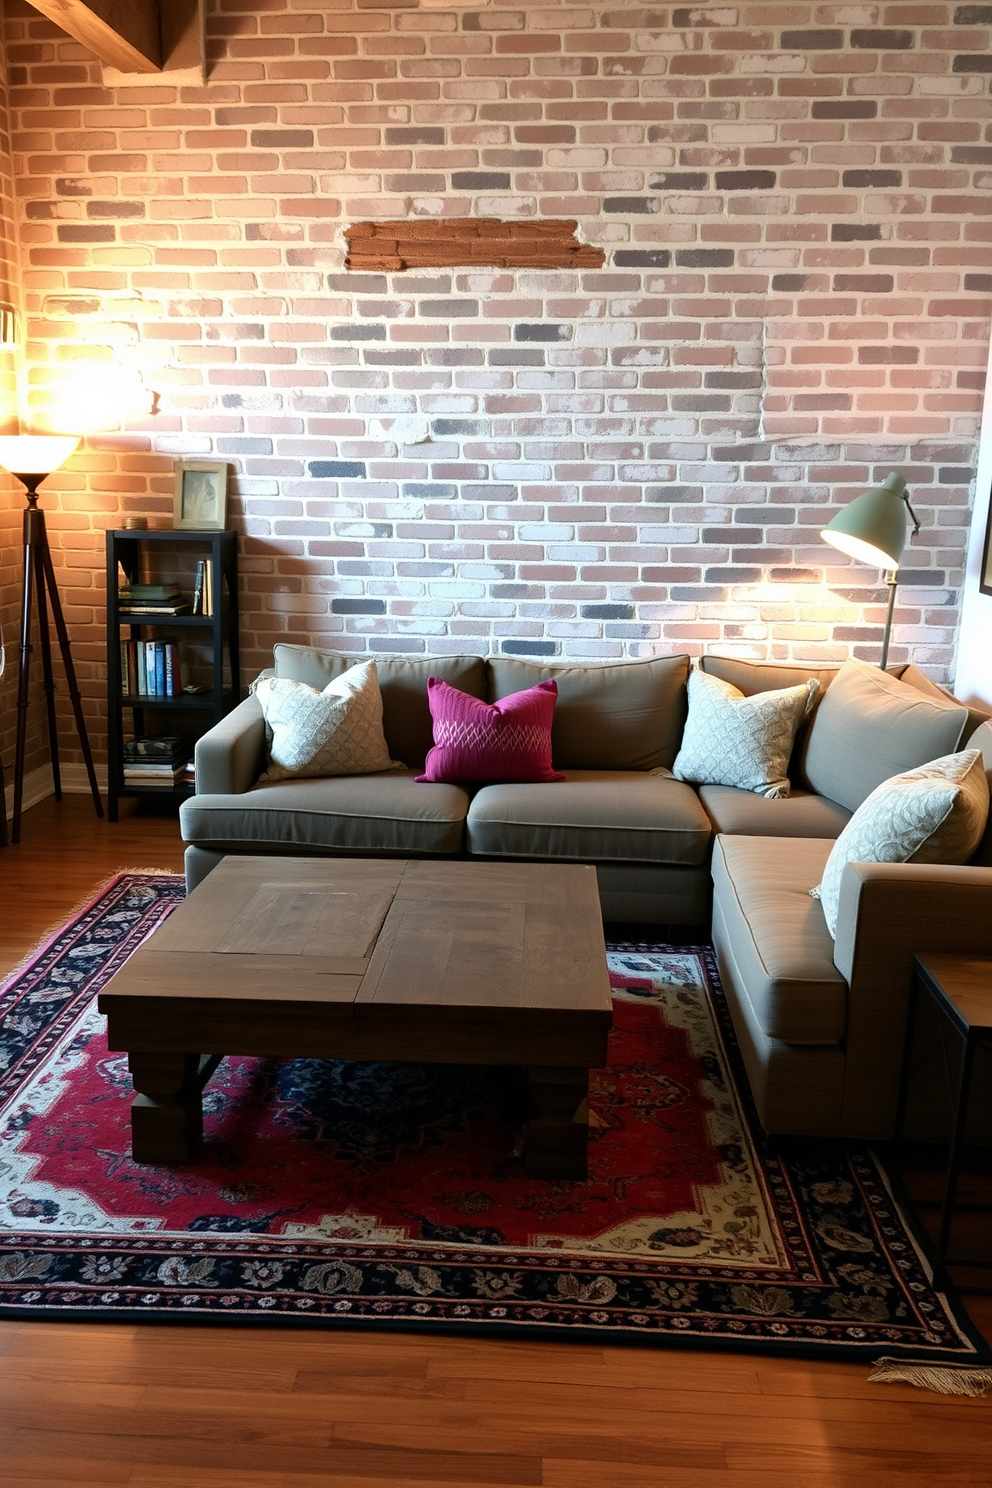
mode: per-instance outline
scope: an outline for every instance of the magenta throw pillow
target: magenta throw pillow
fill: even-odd
[[[557,682],[549,679],[527,690],[509,695],[493,705],[485,703],[432,676],[428,682],[428,699],[433,722],[434,745],[427,757],[424,774],[416,779],[431,782],[477,781],[482,782],[536,782],[561,780],[565,777],[552,769],[551,728],[557,694]]]

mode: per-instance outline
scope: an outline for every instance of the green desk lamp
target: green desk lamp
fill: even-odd
[[[920,524],[906,494],[906,482],[897,472],[891,472],[881,486],[861,494],[840,511],[821,532],[822,539],[855,560],[885,570],[889,595],[880,666],[884,670],[887,664],[899,565],[907,539],[907,528],[911,519],[913,536],[919,532]]]

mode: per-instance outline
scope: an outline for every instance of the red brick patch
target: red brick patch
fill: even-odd
[[[577,224],[574,220],[553,220],[509,222],[493,218],[451,218],[439,220],[406,220],[356,223],[347,229],[348,253],[345,266],[350,270],[401,271],[411,268],[473,266],[508,268],[544,268],[599,267],[604,264],[604,252],[600,248],[580,243],[575,236]]]

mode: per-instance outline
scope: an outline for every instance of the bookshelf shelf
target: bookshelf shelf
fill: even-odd
[[[233,531],[152,530],[108,530],[107,535],[108,762],[108,817],[116,821],[120,797],[151,798],[178,803],[193,792],[192,784],[159,785],[130,782],[125,779],[125,751],[128,740],[161,735],[185,735],[193,742],[242,701],[238,631],[237,537]],[[199,563],[209,570],[209,588],[213,598],[213,613],[147,613],[133,609],[120,595],[120,585],[175,585],[185,597],[192,597]],[[183,683],[205,689],[182,692]],[[156,692],[155,661],[160,662]],[[140,669],[137,648],[143,648]]]

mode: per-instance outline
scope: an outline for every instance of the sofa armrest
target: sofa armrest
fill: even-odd
[[[265,767],[266,757],[264,720],[261,707],[254,696],[250,696],[198,740],[195,749],[195,777],[197,794],[241,794],[251,786]]]
[[[846,866],[842,879],[834,962],[849,985],[844,1103],[845,1129],[854,1134],[886,1139],[892,1136],[914,953],[931,951],[992,956],[992,867],[857,863]],[[854,1112],[867,1110],[877,1112],[876,1128],[858,1130]]]

